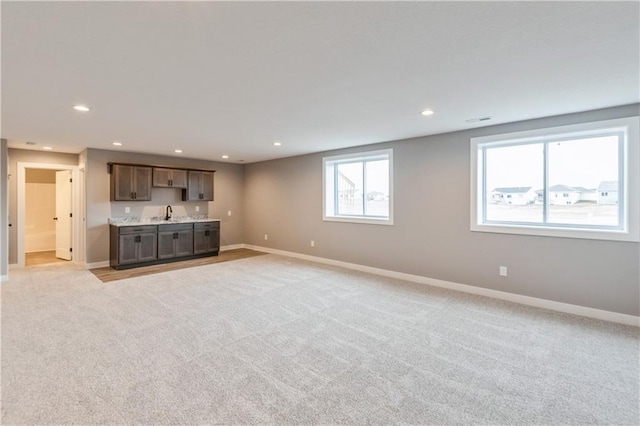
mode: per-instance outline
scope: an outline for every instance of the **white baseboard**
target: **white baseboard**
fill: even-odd
[[[246,246],[243,244],[234,244],[230,245],[222,246],[220,248],[221,253],[223,251],[227,251],[231,250],[244,248]]]
[[[110,261],[100,261],[102,262],[86,263],[85,261],[85,268],[88,269],[94,269],[98,268],[109,267],[110,265]]]
[[[1,275],[0,278],[0,282],[3,282],[8,281],[8,275]]]
[[[640,327],[640,317],[560,302],[478,287],[393,271],[356,264],[303,254],[245,244],[244,247],[253,250],[301,259],[334,266],[355,270],[432,286],[464,292],[535,307],[597,319],[628,325]]]

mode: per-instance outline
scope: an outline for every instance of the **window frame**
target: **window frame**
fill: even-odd
[[[393,148],[362,152],[332,156],[327,156],[322,158],[322,207],[323,221],[334,222],[341,222],[365,224],[388,225],[393,225],[393,194],[394,190],[393,183]],[[364,164],[368,161],[377,161],[375,160],[388,159],[389,187],[389,213],[388,217],[380,217],[360,215],[350,215],[328,214],[327,192],[329,189],[327,183],[329,177],[327,174],[327,167],[332,165],[352,163],[356,163],[360,162]],[[333,206],[337,206],[335,199],[337,197],[335,177],[332,184],[333,191],[330,195],[334,199]],[[363,205],[366,204],[366,194],[363,190]],[[363,181],[363,189],[366,189],[366,182]],[[363,176],[367,173],[363,171]]]
[[[623,118],[517,132],[470,138],[470,197],[470,231],[483,232],[571,238],[640,242],[640,144],[639,139],[640,117]],[[577,139],[582,137],[597,136],[609,133],[623,132],[623,136],[619,142],[619,201],[620,205],[618,221],[619,228],[575,224],[523,223],[493,222],[485,220],[485,198],[489,196],[489,192],[485,193],[484,182],[485,170],[484,157],[481,152],[483,147],[511,146],[535,143],[542,143],[564,139]],[[549,192],[548,177],[548,153],[544,152],[544,190],[548,197]],[[543,209],[547,208],[548,200],[546,200]]]

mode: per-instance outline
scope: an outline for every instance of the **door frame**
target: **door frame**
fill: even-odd
[[[72,189],[72,212],[74,220],[72,227],[72,246],[74,250],[72,253],[72,262],[84,262],[85,257],[84,248],[84,225],[85,221],[83,208],[84,202],[84,195],[82,191],[84,184],[84,173],[80,172],[81,167],[72,165],[41,163],[17,162],[17,267],[21,268],[25,267],[25,241],[26,185],[26,169],[70,170],[71,170],[73,182]]]

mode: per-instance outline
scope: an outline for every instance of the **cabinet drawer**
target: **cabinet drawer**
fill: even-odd
[[[143,226],[129,226],[119,227],[118,230],[120,235],[130,234],[149,233],[157,233],[157,226],[153,225],[145,225]]]
[[[176,232],[186,230],[192,230],[193,228],[193,224],[191,223],[186,223],[182,224],[172,224],[158,225],[158,232]]]
[[[207,229],[216,229],[220,226],[219,222],[202,222],[200,223],[194,223],[194,230]]]

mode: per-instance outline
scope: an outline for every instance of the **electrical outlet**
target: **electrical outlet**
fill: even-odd
[[[130,213],[130,207],[126,206],[128,207],[125,207],[125,213]]]
[[[198,212],[199,212],[200,208],[199,206],[195,206],[195,211]]]
[[[310,241],[310,246],[313,247],[315,247],[315,241],[313,240]]]
[[[266,234],[264,234],[264,240],[268,240],[268,235]]]
[[[499,269],[499,275],[505,277],[507,276],[507,267],[505,266],[500,266]]]
[[[228,210],[227,214],[229,215],[227,216],[232,216],[232,211],[230,210]]]

